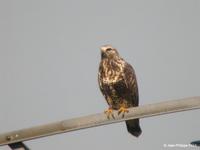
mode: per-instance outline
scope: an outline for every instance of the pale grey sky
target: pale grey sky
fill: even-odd
[[[147,104],[167,100],[200,95],[200,86],[199,82],[200,72],[199,66],[200,62],[200,1],[196,0],[127,0],[123,1],[107,0],[87,0],[83,1],[63,0],[36,0],[32,1],[22,0],[1,0],[0,5],[0,109],[0,133],[46,123],[102,112],[107,109],[107,105],[98,88],[97,75],[100,58],[100,45],[111,44],[118,49],[122,57],[134,66],[138,78],[140,97],[140,104]],[[137,149],[153,149],[157,150],[164,149],[163,144],[189,143],[200,138],[199,128],[200,124],[199,116],[200,110],[191,111],[155,117],[141,120],[142,135],[136,139],[128,133],[124,123],[120,123],[77,131],[25,142],[33,150],[41,150],[68,149],[77,150],[82,149],[93,150],[112,149],[119,150],[124,149],[128,150]],[[8,147],[4,146],[0,150],[8,150]]]

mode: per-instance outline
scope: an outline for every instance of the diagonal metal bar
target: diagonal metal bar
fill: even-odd
[[[25,144],[21,142],[19,142],[15,143],[9,144],[9,147],[13,150],[30,150]]]
[[[200,147],[200,140],[196,141],[191,142],[191,145],[198,146]]]
[[[113,113],[115,117],[116,118],[112,118],[108,119],[104,113],[95,114],[87,116],[76,118],[65,120],[38,126],[33,127],[14,131],[2,134],[0,134],[0,146],[2,145],[6,145],[14,143],[33,139],[52,135],[57,134],[63,133],[76,130],[87,128],[104,125],[119,122],[126,120],[138,118],[142,118],[172,113],[200,108],[200,97],[192,97],[190,98],[186,98],[177,100],[167,101],[159,103],[150,104],[132,108],[129,109],[129,113],[127,113],[123,119],[121,116],[118,116],[116,111]]]

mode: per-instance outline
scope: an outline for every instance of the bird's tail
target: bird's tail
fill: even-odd
[[[139,137],[142,132],[141,127],[140,129],[139,119],[134,119],[132,120],[127,120],[126,123],[127,129],[129,133],[136,137]]]

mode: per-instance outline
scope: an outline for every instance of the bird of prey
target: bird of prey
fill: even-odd
[[[139,100],[139,96],[138,89],[135,72],[131,65],[124,60],[119,54],[117,50],[110,45],[105,45],[101,47],[101,61],[99,66],[98,79],[99,87],[109,106],[109,107],[105,112],[109,119],[110,115],[112,115],[113,117],[112,111],[114,110],[118,110],[118,115],[122,114],[122,117],[124,117],[125,113],[128,113],[128,109],[126,108],[138,106]],[[139,122],[139,119],[134,119],[126,121],[127,131],[136,137],[138,137],[142,132]]]

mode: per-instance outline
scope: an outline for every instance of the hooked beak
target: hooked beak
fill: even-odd
[[[102,53],[105,53],[107,48],[106,46],[102,46],[100,49]]]
[[[100,48],[101,52],[101,56],[102,60],[104,58],[106,58],[106,51],[107,47],[105,46],[103,46]]]
[[[101,52],[101,54],[102,58],[106,58],[107,56],[107,49],[110,49],[108,48],[112,49],[114,48],[110,45],[105,45],[100,48]]]
[[[108,48],[114,49],[113,48],[111,45],[105,45],[100,48],[102,53],[103,51],[105,53]]]

